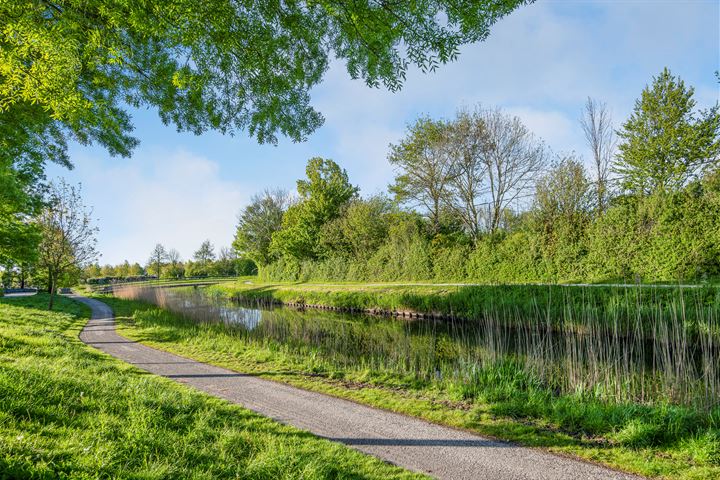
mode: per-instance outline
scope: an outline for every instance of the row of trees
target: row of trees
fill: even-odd
[[[423,116],[410,126],[404,139],[390,147],[389,160],[398,172],[387,196],[360,197],[343,169],[329,159],[310,159],[306,179],[299,181],[296,197],[274,189],[256,195],[240,215],[234,248],[259,265],[262,275],[273,279],[426,280],[520,281],[593,280],[662,280],[695,279],[720,274],[720,116],[717,106],[698,112],[692,90],[665,68],[642,93],[627,121],[616,132],[606,104],[588,98],[580,124],[591,153],[590,170],[575,153],[555,155],[516,118],[497,109],[481,108],[460,111],[453,119],[435,120]]]
[[[135,279],[160,278],[173,278],[250,275],[257,273],[254,263],[246,259],[239,258],[235,251],[229,247],[221,247],[216,254],[214,245],[207,239],[194,253],[191,260],[184,261],[178,251],[173,248],[167,249],[161,243],[156,244],[144,267],[137,263],[131,264],[127,261],[115,266],[108,264],[101,267],[98,263],[88,265],[84,270],[84,275],[89,283],[102,283]]]

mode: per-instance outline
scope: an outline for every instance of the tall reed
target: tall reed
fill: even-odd
[[[300,357],[310,358],[320,367],[330,370],[365,370],[398,375],[453,388],[464,398],[473,398],[506,388],[510,391],[539,389],[557,395],[571,394],[617,404],[680,405],[707,413],[720,406],[720,305],[703,303],[693,292],[680,292],[669,301],[667,295],[655,299],[646,296],[643,303],[629,290],[613,308],[598,309],[589,293],[586,301],[580,303],[559,298],[560,307],[536,302],[530,311],[514,309],[505,302],[502,306],[486,308],[472,320],[404,320],[316,311],[303,312],[287,308],[273,308],[259,303],[242,305],[206,295],[200,289],[125,288],[116,294],[124,298],[143,300],[180,314],[192,322],[203,325],[222,325],[239,340],[283,349]],[[561,312],[561,318],[552,317],[548,312]]]

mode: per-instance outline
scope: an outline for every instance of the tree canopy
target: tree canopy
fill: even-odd
[[[335,0],[280,2],[273,0],[242,1],[222,0],[170,0],[163,2],[130,2],[122,0],[1,0],[0,109],[4,115],[28,110],[42,118],[40,123],[58,122],[79,141],[99,141],[113,153],[126,154],[135,143],[126,106],[157,108],[163,121],[196,134],[211,128],[226,133],[245,129],[261,142],[276,142],[278,132],[299,142],[322,123],[322,116],[310,104],[309,90],[321,81],[332,57],[344,60],[351,78],[361,78],[370,86],[384,85],[391,90],[399,89],[411,64],[428,71],[457,57],[461,45],[486,39],[493,24],[526,0],[449,0],[343,2]]]

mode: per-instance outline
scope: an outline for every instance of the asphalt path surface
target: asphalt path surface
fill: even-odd
[[[113,313],[109,306],[95,299],[71,296],[91,307],[93,316],[79,336],[83,342],[149,372],[166,377],[237,404],[280,422],[291,425],[332,441],[338,442],[396,465],[441,479],[486,479],[490,480],[541,479],[555,480],[626,479],[641,478],[593,464],[487,438],[467,432],[426,422],[419,419],[362,405],[349,401],[267,380],[206,364],[149,347],[120,336],[115,330]]]

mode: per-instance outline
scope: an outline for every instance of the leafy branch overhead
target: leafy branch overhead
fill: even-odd
[[[42,112],[50,121],[59,122],[81,142],[98,141],[112,153],[127,155],[135,144],[127,106],[157,108],[163,121],[197,134],[211,128],[227,134],[245,129],[261,142],[276,142],[279,133],[299,142],[322,124],[323,116],[311,106],[309,90],[321,81],[332,57],[344,61],[351,78],[362,78],[371,88],[383,85],[393,91],[400,88],[412,64],[427,72],[457,58],[461,45],[486,39],[493,24],[527,0],[424,0],[411,2],[392,0],[350,2],[328,0],[279,2],[272,0],[243,1],[221,0],[170,0],[162,2],[138,2],[95,0],[0,0],[1,35],[0,68],[0,110],[3,116],[29,108]]]

